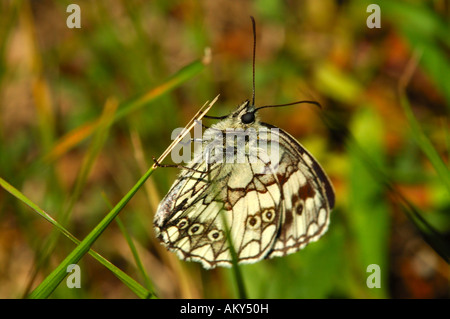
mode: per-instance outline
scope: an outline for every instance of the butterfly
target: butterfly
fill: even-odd
[[[321,166],[307,150],[288,133],[274,126],[260,121],[257,112],[262,108],[283,106],[302,103],[319,104],[312,101],[302,101],[285,104],[255,107],[255,83],[253,70],[253,97],[251,103],[248,99],[229,115],[220,117],[207,116],[208,118],[221,120],[204,131],[201,151],[184,167],[167,194],[159,204],[154,220],[155,233],[162,243],[182,260],[199,262],[207,269],[223,266],[232,266],[233,258],[239,263],[253,263],[261,260],[293,253],[301,249],[311,242],[318,240],[327,230],[335,200],[333,186]],[[231,130],[254,133],[253,139],[223,138]],[[253,61],[254,67],[256,41],[254,20],[251,16],[254,36]],[[252,141],[269,147],[252,147]]]

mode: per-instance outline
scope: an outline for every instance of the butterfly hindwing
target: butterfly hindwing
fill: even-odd
[[[278,137],[281,150],[281,154],[280,165],[278,169],[278,173],[280,184],[284,199],[282,225],[278,236],[268,257],[283,256],[294,252],[306,246],[309,242],[317,240],[327,229],[329,221],[329,214],[334,204],[334,194],[332,186],[323,170],[318,163],[296,140],[283,130],[277,128],[279,133]],[[269,128],[275,128],[271,124],[260,123]]]

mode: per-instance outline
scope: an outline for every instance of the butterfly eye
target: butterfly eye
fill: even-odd
[[[247,124],[253,123],[255,120],[255,116],[254,112],[248,112],[243,115],[242,115],[241,119],[242,123]]]
[[[201,233],[202,233],[202,232],[204,228],[204,226],[200,224],[196,223],[197,224],[193,224],[190,228],[188,232],[189,232],[189,235],[197,235]]]

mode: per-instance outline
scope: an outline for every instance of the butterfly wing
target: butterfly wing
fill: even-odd
[[[271,171],[270,160],[263,154],[252,161],[248,159],[243,163],[218,163],[208,164],[204,158],[195,158],[180,175],[160,205],[156,214],[154,224],[158,238],[166,245],[168,249],[177,253],[180,258],[184,260],[201,262],[205,268],[213,268],[218,265],[223,266],[230,266],[232,260],[225,229],[229,229],[230,237],[239,262],[244,263],[255,262],[266,257],[273,245],[281,223],[282,200],[281,189],[276,182],[275,173]]]
[[[310,242],[318,240],[326,231],[329,223],[329,216],[335,200],[332,184],[319,164],[294,138],[284,131],[266,123],[260,123],[269,129],[275,128],[278,135],[280,150],[280,158],[277,175],[283,198],[283,212],[280,230],[273,247],[267,258],[286,255],[295,252],[304,247]]]
[[[279,158],[275,163],[268,154],[260,150],[253,162],[247,157],[244,163],[224,163],[211,160],[212,164],[208,164],[208,157],[212,157],[211,152],[206,156],[196,157],[180,175],[158,208],[154,222],[157,235],[169,250],[176,252],[181,259],[201,262],[205,268],[231,265],[231,254],[226,236],[226,229],[229,228],[231,240],[239,263],[251,263],[261,259],[290,254],[302,248],[310,242],[318,239],[327,230],[330,211],[334,205],[334,193],[330,182],[319,164],[297,141],[284,131],[268,124],[260,123],[268,129],[274,129],[265,142],[269,144],[276,138],[279,149]],[[265,139],[258,136],[259,141]]]

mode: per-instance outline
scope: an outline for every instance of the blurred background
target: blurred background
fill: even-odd
[[[133,185],[170,143],[172,129],[184,126],[205,102],[221,94],[209,115],[225,115],[252,95],[252,30],[249,15],[255,16],[257,32],[256,69],[256,105],[279,104],[305,99],[318,101],[323,109],[302,105],[260,111],[262,120],[282,128],[297,138],[318,160],[332,180],[337,194],[329,230],[319,241],[294,254],[240,267],[248,298],[449,298],[450,177],[449,168],[450,137],[448,116],[450,108],[449,3],[444,0],[376,1],[381,10],[381,28],[367,28],[369,1],[332,0],[312,1],[222,1],[78,1],[81,12],[81,28],[68,28],[66,21],[73,11],[65,12],[72,1],[6,1],[0,2],[0,176],[80,239],[84,238]],[[111,224],[92,248],[160,298],[237,298],[237,283],[230,269],[203,270],[199,263],[183,262],[164,249],[153,236],[152,221],[157,206],[178,174],[178,169],[157,169],[120,214],[121,222]],[[0,298],[21,298],[28,295],[76,246],[64,236],[55,234],[54,227],[3,188],[0,192]],[[54,298],[137,298],[133,291],[96,260],[87,255],[80,261],[81,289],[69,289],[63,281],[50,297]],[[379,265],[380,288],[367,287],[368,265]]]

